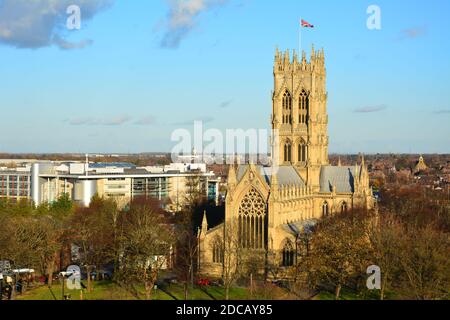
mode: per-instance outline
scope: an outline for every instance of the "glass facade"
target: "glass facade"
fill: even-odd
[[[135,197],[143,196],[152,197],[160,200],[164,200],[168,198],[170,189],[168,179],[164,177],[159,178],[134,178],[132,181],[132,196]]]
[[[16,173],[12,174],[4,173],[0,175],[0,197],[15,198],[19,198],[30,197],[30,176],[26,175],[21,175]]]

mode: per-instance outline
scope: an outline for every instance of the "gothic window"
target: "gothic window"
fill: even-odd
[[[283,96],[282,104],[283,108],[283,117],[282,115],[283,120],[283,124],[292,124],[292,98],[290,93],[286,90]]]
[[[299,123],[302,124],[308,124],[309,112],[309,105],[310,101],[309,94],[304,90],[303,89],[301,95],[300,93],[299,102]]]
[[[307,151],[307,146],[305,142],[303,141],[302,140],[298,146],[298,162],[307,162],[307,156],[308,158]]]
[[[327,217],[329,214],[329,207],[328,202],[324,202],[322,207],[323,217]]]
[[[341,213],[346,213],[348,210],[348,206],[346,202],[344,200],[341,204],[340,210],[341,208]]]
[[[292,160],[292,145],[289,141],[285,143],[284,148],[284,162],[291,162]]]
[[[241,202],[239,209],[238,221],[239,233],[239,240],[242,247],[249,249],[261,249],[265,248],[265,237],[266,215],[266,202],[260,194],[255,188],[251,188],[249,192],[245,196]]]
[[[294,262],[295,257],[295,253],[294,248],[291,241],[289,240],[287,240],[283,249],[282,256],[282,266],[285,267],[290,267],[294,265],[295,261]]]
[[[224,260],[224,252],[222,244],[220,241],[221,240],[216,240],[213,245],[213,263],[222,264],[223,264]]]

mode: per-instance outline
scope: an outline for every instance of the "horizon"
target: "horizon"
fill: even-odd
[[[86,156],[93,157],[107,157],[114,158],[126,156],[140,156],[144,155],[153,156],[160,156],[162,155],[169,156],[172,154],[170,152],[157,151],[153,152],[127,153],[95,153],[95,152],[86,154],[84,153],[69,152],[61,153],[46,152],[32,153],[18,153],[0,152],[0,160],[22,160],[13,158],[12,159],[6,158],[1,158],[2,155],[19,156],[74,156],[81,157],[85,158]],[[329,157],[341,156],[345,156],[358,157],[363,156],[367,157],[380,156],[422,156],[426,157],[433,156],[449,156],[450,153],[333,153],[329,153]],[[264,154],[242,153],[237,153],[236,156],[262,155]],[[233,154],[224,154],[223,157],[228,157],[233,156]],[[183,156],[189,156],[193,154],[183,154]],[[30,160],[30,158],[26,158],[23,160]]]

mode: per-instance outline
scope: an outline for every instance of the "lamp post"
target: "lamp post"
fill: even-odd
[[[65,291],[64,293],[65,289],[65,278],[63,275],[62,280],[62,300],[65,300]]]
[[[3,300],[3,275],[4,274],[0,273],[0,301]]]
[[[62,300],[67,300],[65,294],[65,279],[73,275],[73,272],[60,272],[60,276],[62,277]]]

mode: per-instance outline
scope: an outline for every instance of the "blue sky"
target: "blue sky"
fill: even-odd
[[[320,0],[314,1],[285,0],[277,1],[247,0],[189,0],[183,1],[89,0],[36,0],[39,6],[29,6],[30,0],[0,0],[0,117],[1,121],[0,152],[73,152],[106,153],[170,151],[174,144],[170,140],[172,131],[181,127],[191,128],[192,120],[203,120],[207,128],[268,128],[271,109],[272,68],[275,49],[298,48],[298,22],[301,17],[315,25],[316,29],[303,31],[302,46],[309,54],[312,43],[325,50],[328,75],[330,151],[340,153],[360,152],[371,153],[383,152],[450,153],[450,80],[449,1]],[[65,9],[69,3],[80,4],[82,15],[82,30],[65,31]],[[367,7],[373,3],[381,8],[382,30],[367,30]],[[184,7],[183,15],[176,14]]]

